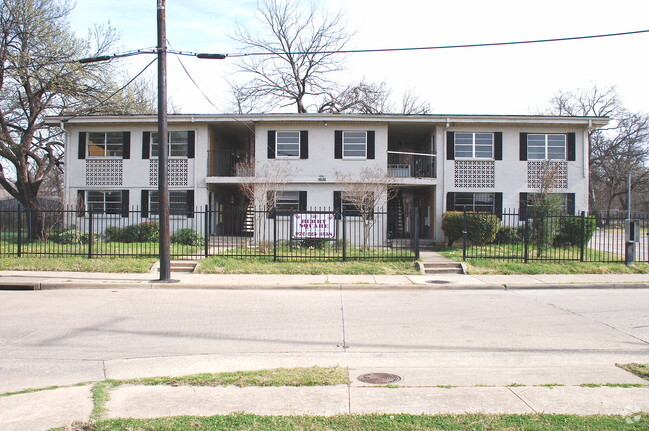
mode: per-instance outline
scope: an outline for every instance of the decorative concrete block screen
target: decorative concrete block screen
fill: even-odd
[[[495,188],[495,161],[455,161],[454,176],[454,187],[471,188]]]
[[[553,188],[560,189],[564,189],[568,188],[568,161],[527,161],[527,187],[531,189],[541,189],[542,187],[543,177],[546,171],[552,171],[551,175],[553,176],[554,184]]]
[[[121,158],[120,160],[86,160],[86,185],[120,186],[122,185],[123,171],[123,166]]]
[[[188,186],[188,159],[170,159],[168,162],[168,180],[169,186]],[[158,159],[151,159],[149,169],[149,186],[158,186]]]

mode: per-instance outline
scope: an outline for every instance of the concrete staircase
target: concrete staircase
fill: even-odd
[[[466,274],[465,266],[461,262],[457,262],[447,258],[435,252],[426,250],[420,250],[420,262],[418,263],[420,271],[423,274],[429,275],[440,274]]]
[[[195,261],[185,260],[171,260],[170,263],[170,271],[178,273],[178,272],[185,273],[193,273],[199,263]],[[160,273],[160,265],[157,261],[152,268],[151,272]]]

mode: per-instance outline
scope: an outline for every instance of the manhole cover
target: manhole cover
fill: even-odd
[[[435,284],[449,284],[450,282],[451,281],[439,280],[427,280],[426,283]]]
[[[399,376],[394,374],[386,373],[366,373],[368,374],[363,374],[357,377],[357,380],[365,383],[376,384],[386,384],[398,382],[403,379]]]

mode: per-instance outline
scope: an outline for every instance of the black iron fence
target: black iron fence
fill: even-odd
[[[460,229],[459,239],[462,243],[464,260],[477,258],[510,260],[522,262],[539,261],[625,262],[628,233],[626,227],[628,218],[635,221],[638,232],[637,241],[630,243],[635,255],[635,260],[641,262],[649,262],[649,213],[605,212],[583,212],[578,215],[554,214],[541,217],[524,214],[520,214],[517,210],[506,210],[500,215],[466,212],[458,214]]]
[[[172,259],[192,259],[211,256],[252,257],[294,261],[380,259],[413,260],[419,258],[418,228],[419,224],[417,211],[386,211],[379,209],[364,217],[349,211],[338,212],[328,208],[311,209],[304,211],[226,207],[197,208],[192,213],[170,214],[171,254]],[[84,211],[74,208],[36,211],[20,209],[0,211],[0,256],[59,256],[106,257],[157,257],[159,253],[159,228],[156,215],[134,207],[129,211],[110,214]]]

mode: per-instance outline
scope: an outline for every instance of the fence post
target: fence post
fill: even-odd
[[[93,237],[93,220],[92,211],[88,211],[89,216],[88,231],[89,229],[88,236],[88,259],[91,259],[92,255]]]
[[[17,256],[20,257],[22,256],[22,208],[20,207],[19,206],[18,211],[17,242]]]
[[[344,211],[345,210],[341,209],[341,213],[342,231],[342,244],[343,262],[347,261],[346,260],[346,225]]]
[[[411,212],[413,220],[413,228],[414,242],[415,260],[419,260],[420,256],[419,230],[419,217],[418,208],[412,208]]]
[[[209,205],[205,205],[204,208],[204,252],[205,257],[209,257],[209,226],[210,216],[209,209],[210,209]]]
[[[276,262],[277,260],[277,211],[275,211],[275,218],[271,219],[273,220],[273,241],[274,245],[273,250],[273,261]]]
[[[580,246],[581,244],[580,251],[580,261],[584,263],[585,249],[585,226],[586,218],[585,211],[581,211],[581,235]]]
[[[463,261],[467,260],[466,259],[467,251],[467,215],[466,206],[463,210],[463,219],[462,230],[463,252]]]
[[[524,224],[524,263],[528,263],[529,261],[529,221],[527,209],[526,207],[524,210],[523,208]]]

